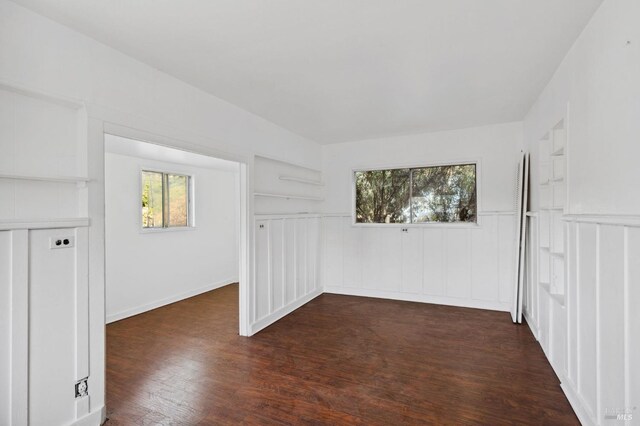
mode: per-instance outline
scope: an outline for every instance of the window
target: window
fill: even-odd
[[[190,213],[190,191],[191,177],[186,175],[148,171],[142,171],[141,176],[142,183],[141,188],[142,228],[146,229],[161,228],[184,227],[191,226]]]
[[[476,164],[462,164],[415,168],[359,171],[355,171],[355,213],[356,223],[434,223],[476,222],[477,212]]]

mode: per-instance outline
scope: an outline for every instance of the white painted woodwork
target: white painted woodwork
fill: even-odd
[[[635,284],[640,280],[640,227],[628,218],[619,219],[619,224],[614,224],[616,217],[575,216],[564,217],[567,237],[565,257],[567,265],[564,305],[550,293],[548,285],[535,277],[535,271],[540,270],[541,264],[536,265],[536,257],[531,255],[526,290],[534,295],[537,288],[538,297],[527,297],[525,308],[527,322],[537,336],[544,351],[561,381],[564,390],[583,423],[596,425],[605,424],[604,414],[627,409],[635,416],[640,386],[640,348],[635,337],[640,335],[640,323],[634,307],[640,304],[640,292]],[[532,223],[537,223],[539,218],[531,217]]]
[[[509,275],[513,266],[513,214],[487,214],[479,216],[479,226],[389,226],[366,226],[352,225],[350,215],[332,215],[323,217],[323,239],[325,243],[323,262],[324,290],[328,292],[467,306],[508,311],[511,300],[513,274]]]
[[[319,185],[322,175],[321,171],[287,161],[256,155],[254,159],[254,207],[256,214],[275,214],[309,212],[318,212],[323,199],[323,187]]]
[[[86,227],[78,228],[64,228],[0,231],[0,262],[8,267],[0,269],[7,272],[0,275],[0,294],[7,296],[2,298],[3,307],[0,317],[0,340],[2,347],[0,354],[0,378],[4,377],[0,391],[1,423],[11,425],[30,424],[70,424],[90,413],[88,398],[74,399],[74,386],[77,381],[89,376],[89,300],[87,242],[89,233]],[[73,237],[74,247],[51,250],[50,239]],[[49,389],[61,389],[51,394]]]
[[[319,284],[320,280],[322,244],[321,238],[321,216],[311,214],[299,214],[297,215],[256,215],[255,226],[255,267],[256,275],[253,299],[255,303],[251,317],[251,328],[254,334],[323,292]]]
[[[0,176],[0,230],[9,229],[13,235],[31,228],[88,227],[89,286],[89,376],[90,401],[79,402],[75,407],[59,406],[59,411],[73,410],[78,423],[96,425],[104,420],[105,359],[104,344],[105,301],[104,228],[104,132],[244,163],[249,171],[245,183],[253,193],[252,157],[257,153],[316,168],[320,168],[321,150],[318,145],[144,64],[93,40],[8,1],[0,0],[0,85],[2,89],[0,105]],[[15,361],[12,373],[24,381],[14,380],[12,391],[15,425],[26,424],[27,409],[26,388],[27,372]],[[253,196],[241,200],[247,207],[243,239],[249,259],[245,263],[253,267]],[[244,269],[248,289],[241,288],[241,312],[252,304],[251,281],[256,274]],[[26,303],[12,304],[12,315],[19,320],[29,312]],[[72,116],[80,123],[78,137],[66,138]],[[27,340],[27,329],[18,328],[13,338],[19,348],[20,339]],[[24,112],[20,120],[34,124],[29,128],[22,126],[16,130],[13,117]],[[28,253],[17,252],[14,264],[28,265]],[[70,395],[72,388],[47,388],[48,393]],[[0,373],[10,367],[0,354]],[[251,332],[248,321],[240,332],[247,335]],[[3,259],[0,271],[13,270]],[[80,186],[72,181],[67,177],[79,177]],[[27,360],[25,353],[20,351],[20,359]],[[90,414],[80,417],[88,407]],[[7,180],[7,175],[19,177]],[[23,179],[27,175],[38,179]],[[20,291],[11,296],[20,297]]]
[[[69,230],[35,230],[30,232],[29,239],[30,254],[29,259],[29,417],[31,424],[67,424],[75,420],[74,392],[73,388],[77,379],[74,362],[77,355],[75,342],[76,308],[75,252],[78,247],[54,250],[49,248],[49,238],[59,238],[69,235]],[[58,389],[61,391],[52,393],[48,389]],[[86,282],[78,285],[86,288]]]
[[[11,285],[12,281],[12,271],[10,267],[4,267],[0,269],[0,424],[7,425],[11,424],[11,378],[12,374],[11,365],[11,357],[12,351],[11,338],[12,318],[11,305],[12,289]],[[11,265],[12,247],[12,232],[8,231],[0,231],[0,265]]]
[[[424,269],[422,260],[424,256],[423,252],[424,236],[421,232],[412,232],[408,231],[401,233],[401,250],[398,254],[401,258],[402,265],[401,282],[401,286],[402,292],[417,294],[422,293],[423,287],[423,277]]]
[[[443,249],[445,245],[446,228],[426,228],[419,232],[414,232],[414,234],[422,234],[423,240],[423,255],[420,260],[423,271],[423,277],[421,289],[421,293],[442,296],[445,294],[445,253]]]

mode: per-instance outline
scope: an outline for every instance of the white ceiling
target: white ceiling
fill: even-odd
[[[178,0],[13,0],[77,30],[142,61],[303,136],[323,144],[392,135],[423,132],[521,120],[602,0]]]

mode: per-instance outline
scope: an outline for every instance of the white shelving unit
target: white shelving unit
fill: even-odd
[[[313,201],[323,201],[324,199],[320,197],[302,196],[298,195],[282,194],[270,193],[256,192],[253,196],[262,197],[280,198],[289,199],[295,199]]]
[[[320,186],[324,186],[324,183],[320,181],[316,181],[316,180],[297,177],[293,176],[281,175],[279,177],[280,180],[287,181],[296,182],[311,185]]]
[[[255,200],[254,209],[256,214],[290,214],[319,212],[320,202],[324,201],[324,184],[321,170],[316,169],[282,160],[257,155],[254,159],[254,188],[253,195]]]
[[[567,143],[565,121],[561,120],[539,141],[539,165],[540,209],[538,219],[539,227],[539,277],[540,285],[551,297],[564,307],[566,265],[565,260],[565,234],[564,223],[562,219],[566,206],[566,141]]]
[[[76,226],[86,226],[88,211],[88,194],[87,141],[88,115],[83,102],[0,81],[0,109],[7,112],[12,118],[1,123],[3,137],[0,141],[0,164],[0,192],[3,196],[3,205],[0,211],[0,230],[46,228]]]
[[[17,175],[4,173],[0,173],[0,179],[11,180],[21,180],[41,182],[64,183],[68,183],[72,184],[83,185],[90,181],[90,179],[85,177],[69,176],[48,176],[26,175]]]

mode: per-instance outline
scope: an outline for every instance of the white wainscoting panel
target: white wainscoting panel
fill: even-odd
[[[627,218],[612,216],[567,215],[565,219],[565,257],[567,264],[564,298],[550,295],[547,286],[535,275],[537,270],[537,240],[530,234],[531,241],[535,243],[530,254],[527,281],[527,294],[534,295],[526,299],[526,318],[532,329],[537,325],[537,338],[562,383],[562,387],[582,423],[589,425],[621,424],[630,425],[640,420],[640,338],[640,319],[636,307],[640,305],[640,224],[637,218]]]
[[[325,215],[323,219],[323,238],[324,244],[323,283],[325,292],[405,300],[508,311],[510,306],[513,284],[512,273],[514,219],[512,214],[492,213],[479,216],[479,226],[456,226],[410,225],[406,227],[398,226],[369,226],[353,225],[351,216],[342,214]]]
[[[87,227],[78,228],[26,229],[0,230],[0,323],[0,413],[0,424],[14,425],[31,424],[71,424],[89,414],[89,396],[75,398],[74,387],[79,380],[89,377],[88,286],[88,242]],[[73,247],[50,249],[51,239],[71,239]]]
[[[321,256],[321,216],[316,214],[289,214],[285,215],[256,215],[255,226],[255,270],[254,305],[251,314],[252,333],[256,333],[309,301],[323,292],[320,286]]]
[[[6,266],[11,265],[11,231],[2,231],[0,235],[0,271],[0,424],[8,426],[11,422],[11,312],[11,268]]]

